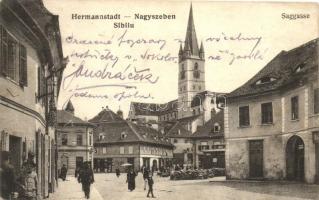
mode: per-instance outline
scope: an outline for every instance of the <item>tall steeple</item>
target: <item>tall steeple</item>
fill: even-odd
[[[74,114],[74,107],[70,99],[65,109],[65,111],[67,111],[73,114]]]
[[[193,16],[192,4],[191,4],[188,21],[187,29],[185,41],[185,47],[189,47],[191,55],[195,56],[199,56],[199,49],[196,34],[195,27],[194,23]]]

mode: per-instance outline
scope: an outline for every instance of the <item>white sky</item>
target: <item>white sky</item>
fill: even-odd
[[[138,69],[149,68],[154,77],[159,77],[157,84],[150,84],[146,82],[130,84],[136,86],[139,92],[145,94],[151,93],[154,99],[129,99],[118,101],[111,99],[95,99],[75,97],[71,98],[77,116],[90,119],[98,113],[102,107],[108,106],[115,111],[120,107],[127,116],[130,101],[137,101],[163,103],[177,98],[178,64],[173,62],[153,61],[140,60],[140,55],[147,50],[164,55],[169,53],[173,56],[178,56],[179,44],[175,39],[185,39],[190,2],[176,1],[136,1],[70,0],[66,1],[54,0],[45,0],[44,3],[48,10],[55,14],[59,15],[61,34],[64,56],[69,56],[70,61],[65,71],[64,76],[71,74],[84,59],[70,58],[71,52],[83,52],[87,50],[91,52],[109,50],[119,59],[112,71],[113,72],[123,71],[130,63]],[[221,92],[230,92],[244,83],[256,73],[276,55],[282,50],[288,50],[318,37],[319,33],[318,26],[318,7],[313,4],[283,3],[215,2],[193,1],[193,14],[198,42],[203,41],[206,55],[206,90]],[[113,29],[113,22],[127,22],[134,23],[135,28],[127,30],[126,38],[134,40],[145,39],[166,40],[166,45],[160,50],[159,45],[134,45],[133,47],[123,44],[119,47],[116,40],[124,33],[125,29]],[[233,64],[229,65],[231,56],[218,52],[223,49],[238,55],[247,55],[257,41],[224,41],[223,36],[237,36],[240,32],[242,37],[258,37],[262,38],[256,50],[260,50],[263,59],[257,59],[235,60]],[[116,81],[106,79],[102,80],[83,78],[75,78],[67,89],[62,88],[58,107],[61,108],[71,94],[68,90],[77,88],[104,84],[122,84],[133,81]],[[121,14],[121,20],[72,20],[70,15],[74,14]],[[78,45],[67,43],[65,38],[72,35],[76,38],[80,39],[105,41],[113,37],[111,45]],[[134,14],[164,14],[176,14],[176,20],[151,20],[147,21],[134,19]],[[102,87],[88,90],[90,94],[113,96],[124,89],[117,87]],[[103,69],[107,62],[110,66],[113,62],[94,59],[85,59],[86,68],[93,70]],[[293,14],[309,14],[311,18],[294,20],[282,19],[282,13]],[[207,56],[220,55],[222,60],[217,61],[209,60]],[[221,37],[219,42],[205,41],[210,37]],[[124,60],[125,55],[130,55],[137,61]],[[127,93],[136,89],[128,89]],[[125,19],[124,16],[132,16]]]

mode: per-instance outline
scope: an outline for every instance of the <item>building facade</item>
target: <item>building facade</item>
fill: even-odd
[[[168,138],[167,138],[161,133],[151,127],[134,123],[123,119],[112,111],[105,107],[100,113],[89,121],[96,126],[94,129],[94,146],[95,150],[94,163],[94,170],[97,172],[114,172],[117,168],[124,172],[125,168],[121,165],[129,163],[133,166],[134,170],[139,171],[143,165],[155,171],[171,166],[171,161],[173,157],[173,145],[171,145]]]
[[[213,111],[211,116],[212,116],[210,120],[206,122],[203,126],[199,126],[196,132],[192,134],[191,139],[193,142],[193,152],[194,166],[197,168],[209,169],[214,168],[225,168],[225,151],[224,128],[224,110],[220,110],[219,112]]]
[[[75,174],[75,169],[80,167],[85,162],[89,162],[93,165],[93,131],[94,125],[79,118],[74,115],[74,108],[70,100],[64,110],[58,110],[57,142],[58,146],[58,170],[64,165],[68,168],[68,174],[73,175]]]
[[[33,152],[36,156],[37,173],[39,178],[38,193],[42,198],[48,197],[50,192],[54,192],[57,179],[55,126],[56,122],[56,106],[63,70],[66,64],[62,53],[60,33],[59,29],[58,16],[51,14],[44,6],[41,0],[22,1],[18,0],[4,0],[0,2],[0,75],[0,113],[1,151],[9,151],[11,155],[11,162],[18,174],[22,164],[27,158],[28,152]]]
[[[318,38],[289,51],[282,51],[259,72],[245,84],[229,94],[225,115],[225,135],[227,143],[226,157],[227,171],[226,169],[227,177],[231,179],[246,179],[250,178],[300,180],[310,183],[318,182],[318,175],[319,171],[318,164],[318,138],[319,123],[318,106],[319,100],[318,95]]]

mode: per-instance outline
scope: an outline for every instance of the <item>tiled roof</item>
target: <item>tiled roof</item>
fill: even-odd
[[[112,111],[108,109],[104,109],[106,110],[101,111],[98,115],[89,121],[97,126],[94,130],[94,141],[96,144],[115,143],[140,142],[145,143],[149,143],[166,146],[173,147],[167,138],[162,134],[158,131],[150,127],[144,125],[140,125],[124,120],[118,116]],[[100,134],[104,135],[104,139],[100,140],[99,137]],[[122,137],[123,134],[126,137]]]
[[[318,38],[289,51],[282,51],[274,58],[261,70],[254,76],[243,85],[238,88],[226,96],[230,98],[251,95],[278,90],[287,86],[291,86],[299,83],[306,80],[312,76],[316,76],[318,72],[318,46],[319,48]],[[302,68],[300,72],[296,73],[297,68]],[[262,80],[269,80],[263,83],[262,84]]]
[[[131,101],[131,106],[133,106],[135,111],[135,115],[147,115],[156,116],[168,113],[175,111],[177,111],[177,100],[172,100],[172,101],[162,104],[150,103],[132,102]]]
[[[73,125],[71,124],[77,125],[81,125],[94,126],[94,125],[81,119],[80,118],[75,116],[71,113],[67,111],[63,110],[58,110],[57,113],[57,123],[61,125],[64,124],[68,124]]]
[[[224,110],[222,110],[217,113],[212,115],[211,119],[208,121],[202,126],[198,126],[197,130],[196,131],[191,137],[195,139],[196,138],[216,138],[223,137],[224,135]],[[214,127],[215,123],[219,123],[217,124],[221,127],[220,128],[219,132],[214,132]]]
[[[182,122],[177,121],[167,133],[167,137],[173,138],[182,137],[180,138],[190,137],[192,133],[185,128],[184,127]]]
[[[90,118],[89,122],[94,123],[106,123],[119,122],[124,121],[120,116],[116,114],[111,110],[107,108],[104,109],[97,115],[91,119]]]

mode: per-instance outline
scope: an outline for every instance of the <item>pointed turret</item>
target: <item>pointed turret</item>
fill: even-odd
[[[199,51],[196,34],[195,30],[194,19],[193,21],[193,16],[192,3],[191,5],[189,15],[187,30],[186,34],[185,43],[185,47],[189,46],[191,55],[195,56],[199,56]]]
[[[199,53],[199,55],[201,59],[205,59],[204,47],[202,41],[201,43]]]
[[[183,55],[183,51],[182,44],[180,44],[179,55],[178,53],[179,58],[179,62],[181,62]]]
[[[69,112],[73,114],[74,114],[74,107],[71,101],[69,101],[65,109],[65,111]]]
[[[117,112],[117,115],[123,119],[123,112],[120,107],[119,105],[119,108]]]

